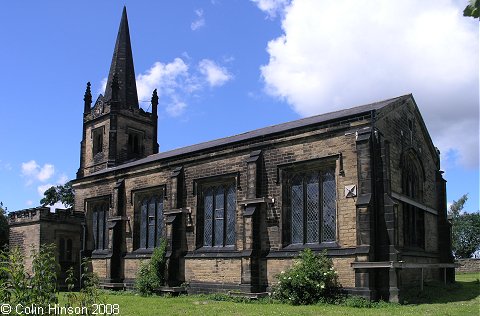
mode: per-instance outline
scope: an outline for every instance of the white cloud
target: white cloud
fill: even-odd
[[[258,8],[266,13],[268,18],[272,19],[276,17],[278,13],[281,13],[286,6],[290,3],[290,0],[250,0],[253,2],[258,6]]]
[[[42,181],[43,182],[51,178],[55,171],[54,168],[54,166],[50,164],[45,164],[39,171],[37,176],[38,180]]]
[[[32,206],[33,205],[33,201],[32,200],[28,200],[25,202],[27,206]]]
[[[137,93],[142,106],[146,111],[150,105],[149,101],[143,102],[150,99],[152,91],[156,89],[159,96],[159,105],[164,106],[167,114],[173,117],[177,117],[183,114],[188,107],[187,100],[192,97],[194,93],[201,92],[207,84],[212,87],[217,87],[223,85],[233,77],[225,68],[220,66],[212,60],[206,59],[201,60],[198,65],[198,69],[191,70],[188,64],[181,58],[177,57],[170,63],[155,62],[152,67],[143,73],[137,76]],[[185,52],[183,56],[189,56]],[[184,58],[189,60],[189,57]]]
[[[171,93],[187,81],[189,74],[189,66],[180,58],[175,58],[173,62],[167,63],[155,62],[153,66],[143,74],[137,75],[137,91],[139,100],[145,100],[149,99],[153,90],[157,87],[159,95]]]
[[[60,185],[64,185],[69,180],[67,175],[64,173],[63,172],[57,180],[57,184]]]
[[[35,161],[36,160],[31,160],[25,163],[22,163],[22,167],[21,167],[23,176],[24,175],[35,175],[40,167]]]
[[[44,196],[44,192],[48,189],[53,186],[56,186],[54,185],[49,183],[47,184],[37,186],[37,193],[38,193],[40,197],[43,197]]]
[[[172,116],[178,116],[183,113],[187,106],[182,99],[185,95],[198,89],[199,87],[194,78],[190,73],[188,65],[180,58],[175,58],[173,62],[167,63],[155,62],[153,66],[143,74],[137,75],[137,89],[139,100],[149,100],[153,90],[156,89],[159,96],[160,103],[165,105],[167,113]]]
[[[213,61],[208,59],[204,59],[199,62],[198,66],[200,73],[205,76],[205,78],[211,87],[220,86],[224,85],[227,82],[232,79],[232,76],[225,67],[220,66]]]
[[[171,116],[173,117],[177,117],[184,113],[186,107],[186,103],[177,100],[173,100],[166,108],[167,113]]]
[[[451,0],[405,1],[349,1],[343,0],[327,1],[302,0],[293,1],[285,8],[282,23],[283,34],[268,43],[269,62],[260,68],[267,93],[289,103],[296,112],[304,116],[321,113],[392,97],[412,92],[429,129],[434,142],[445,155],[456,157],[463,166],[478,167],[479,158],[478,57],[479,50],[478,21],[461,16],[464,4]],[[266,13],[276,9],[286,1],[259,1],[253,1]]]
[[[109,77],[104,77],[101,81],[100,86],[97,91],[97,95],[101,94],[103,95],[105,94],[108,78]]]
[[[59,202],[54,203],[56,204],[50,205],[50,212],[54,212],[56,208],[57,209],[67,209],[67,205],[66,207],[63,203]]]
[[[22,164],[21,167],[22,175],[27,178],[27,185],[31,185],[35,179],[39,181],[44,182],[50,179],[54,175],[55,171],[54,165],[50,164],[44,164],[42,168],[35,160],[31,160]]]
[[[196,20],[191,23],[191,29],[194,31],[204,26],[205,26],[205,22],[204,13],[203,9],[197,9],[196,11],[195,9],[196,19]]]

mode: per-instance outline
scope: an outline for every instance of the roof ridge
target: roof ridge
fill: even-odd
[[[109,172],[109,171],[121,169],[139,165],[163,159],[195,152],[216,147],[234,143],[265,136],[288,131],[296,128],[309,126],[336,120],[342,118],[354,116],[374,110],[380,109],[400,99],[405,98],[412,97],[412,94],[406,94],[400,96],[375,102],[341,110],[326,113],[294,120],[249,131],[242,133],[220,138],[172,149],[168,151],[157,153],[138,160],[128,162],[111,168],[107,168],[92,174],[92,176]]]

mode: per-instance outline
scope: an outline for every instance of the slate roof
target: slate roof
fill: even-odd
[[[409,94],[373,103],[328,113],[304,118],[288,122],[270,126],[223,138],[213,140],[192,145],[154,154],[142,159],[137,160],[113,167],[101,170],[86,177],[107,173],[114,170],[118,170],[143,164],[177,156],[194,153],[200,151],[217,147],[228,145],[261,137],[270,136],[274,134],[281,133],[296,129],[329,122],[356,116],[368,113],[373,110],[378,110],[388,105],[401,100],[405,100],[413,96]]]

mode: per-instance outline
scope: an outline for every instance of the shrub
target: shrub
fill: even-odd
[[[142,262],[138,271],[135,283],[135,289],[142,295],[150,295],[154,293],[156,289],[165,284],[166,252],[166,247],[167,245],[166,240],[162,239],[159,247],[156,247],[153,251],[150,261],[146,262]]]
[[[45,308],[58,302],[57,295],[57,271],[58,266],[55,255],[56,249],[55,244],[50,244],[48,245],[41,245],[39,251],[34,250],[32,254],[33,259],[32,264],[33,276],[30,280],[32,298],[32,302],[37,306],[41,306]]]
[[[90,270],[91,261],[87,258],[83,258],[81,265],[82,272],[81,277],[82,285],[83,285],[78,293],[74,292],[77,280],[75,276],[73,267],[68,269],[65,281],[68,291],[65,295],[66,302],[65,307],[86,307],[86,311],[87,315],[94,315],[95,310],[93,304],[105,304],[106,300],[102,292],[99,288],[99,280],[97,275]]]
[[[322,299],[334,297],[339,291],[339,286],[337,280],[337,275],[333,267],[332,261],[326,255],[326,251],[317,255],[313,253],[311,249],[307,248],[300,253],[299,257],[294,262],[293,266],[288,271],[283,271],[277,276],[278,284],[274,288],[273,294],[274,298],[278,299],[285,303],[296,305],[304,305],[316,303]]]
[[[25,271],[24,264],[24,256],[19,248],[13,248],[8,252],[5,250],[0,252],[0,301],[12,305],[20,304],[24,306],[33,305],[44,307],[58,302],[57,297],[56,283],[57,279],[56,275],[57,267],[55,259],[55,245],[41,245],[38,251],[34,250],[32,253],[32,265],[33,275],[29,276]]]
[[[106,299],[102,296],[102,292],[99,288],[99,279],[97,274],[91,271],[90,267],[92,262],[87,258],[82,260],[81,290],[80,290],[78,298],[78,302],[79,306],[83,307],[87,307],[88,311],[88,315],[93,315],[93,304],[100,304],[105,303]]]

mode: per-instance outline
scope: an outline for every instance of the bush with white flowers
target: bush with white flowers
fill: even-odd
[[[333,267],[332,260],[326,256],[326,250],[319,254],[315,254],[311,249],[307,248],[300,253],[298,258],[294,260],[294,264],[289,270],[281,272],[277,277],[278,283],[273,290],[273,296],[283,302],[295,305],[306,305],[316,303],[322,299],[327,299],[332,298],[339,293],[340,288],[337,279],[337,274]]]

